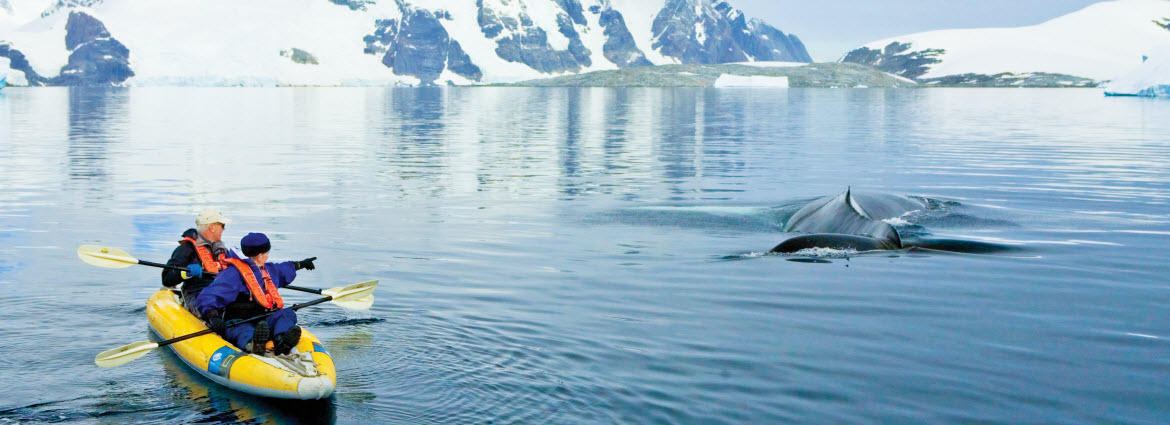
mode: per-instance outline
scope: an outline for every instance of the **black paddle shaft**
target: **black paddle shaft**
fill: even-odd
[[[151,262],[150,261],[138,260],[139,264],[156,267],[178,271],[188,271],[188,269],[186,268]],[[305,292],[318,294],[322,293],[322,289],[308,288],[290,285],[288,285],[284,288]],[[217,275],[216,273],[208,272],[204,272],[204,274],[213,277]]]
[[[209,328],[198,332],[181,336],[164,341],[158,343],[158,347],[164,346],[196,337],[214,333],[214,330]],[[280,310],[275,310],[260,315],[245,319],[235,320],[226,323],[224,327],[231,327],[246,323],[258,321],[263,319]],[[294,311],[303,308],[327,302],[332,300],[333,296],[327,296],[306,303],[296,304],[289,308]]]
[[[174,266],[142,260],[138,260],[138,264],[173,270],[176,271],[182,271],[186,272],[189,269],[182,267]],[[216,276],[216,273],[208,272],[204,272],[204,274],[214,277]]]

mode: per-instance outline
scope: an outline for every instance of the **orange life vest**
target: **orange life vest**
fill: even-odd
[[[196,239],[188,237],[184,237],[179,243],[190,243],[195,249],[204,270],[211,273],[217,273],[226,268],[225,255],[221,253],[218,260],[214,259],[213,256],[206,246],[197,243]]]
[[[266,269],[262,267],[260,269],[265,284],[263,292],[250,266],[241,260],[232,258],[223,258],[228,264],[236,267],[240,272],[244,279],[246,285],[254,300],[266,309],[278,309],[283,308],[283,300],[277,290],[274,283]]]

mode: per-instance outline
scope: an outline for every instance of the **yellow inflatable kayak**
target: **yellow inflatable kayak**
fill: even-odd
[[[336,385],[335,365],[318,338],[302,328],[302,336],[299,343],[291,353],[283,356],[246,354],[216,334],[204,335],[170,344],[171,349],[190,367],[209,379],[233,389],[256,395],[275,398],[308,400],[325,398],[331,395]],[[208,326],[182,307],[176,293],[170,289],[160,289],[147,302],[147,317],[152,330],[161,338],[168,339],[205,330]]]

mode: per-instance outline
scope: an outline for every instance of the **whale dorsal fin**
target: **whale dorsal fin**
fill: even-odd
[[[809,203],[796,212],[786,223],[785,231],[792,232],[815,233],[835,233],[871,237],[883,241],[896,249],[901,248],[901,240],[893,226],[885,222],[873,219],[858,202],[856,198],[851,195],[851,188],[838,196],[822,198]]]
[[[844,195],[845,198],[844,203],[849,206],[853,209],[858,213],[864,217],[872,219],[873,218],[856,200],[851,194],[851,188],[847,188],[847,189]]]

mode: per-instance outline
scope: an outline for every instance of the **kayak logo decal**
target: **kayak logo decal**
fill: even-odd
[[[329,354],[326,350],[323,345],[317,342],[313,342],[312,345],[314,353],[315,352],[319,352],[327,355]]]
[[[207,370],[212,373],[230,379],[230,370],[232,365],[243,353],[228,346],[223,346],[214,352],[210,358],[207,366]]]

